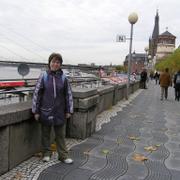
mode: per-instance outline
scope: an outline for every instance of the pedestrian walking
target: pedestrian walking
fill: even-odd
[[[52,127],[55,133],[55,139],[57,147],[58,159],[62,162],[70,164],[74,161],[68,156],[68,151],[65,142],[66,119],[70,117],[73,112],[73,101],[71,89],[70,85],[67,78],[61,69],[62,64],[63,60],[61,55],[57,53],[52,53],[49,57],[48,66],[48,70],[41,74],[38,80],[34,91],[32,107],[32,111],[34,114],[34,118],[41,123],[42,137],[43,159],[44,163],[50,161],[51,154],[50,145],[50,137]]]
[[[166,100],[168,97],[168,87],[172,85],[171,77],[169,73],[169,69],[167,67],[164,72],[160,74],[159,82],[161,89],[161,100],[163,100],[164,96]]]
[[[174,83],[175,93],[175,100],[179,101],[180,99],[180,70],[175,74],[173,82]]]
[[[149,76],[151,80],[152,81],[154,77],[154,75],[153,71],[151,71]]]
[[[155,81],[156,85],[158,84],[159,76],[160,76],[158,72],[156,72],[154,76]]]
[[[146,69],[143,69],[143,70],[140,75],[140,80],[141,88],[146,89],[147,89],[146,83],[147,79],[147,73]]]

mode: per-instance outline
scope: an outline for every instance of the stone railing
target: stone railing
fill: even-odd
[[[30,157],[35,153],[41,151],[41,131],[40,124],[34,120],[31,111],[31,101],[13,104],[6,106],[0,108],[0,142],[1,146],[0,151],[0,175],[6,172]],[[72,117],[67,122],[67,137],[78,138],[84,139],[90,136],[95,132],[96,120],[96,116],[100,113],[110,108],[114,105],[119,101],[125,97],[126,93],[126,85],[108,85],[100,88],[94,89],[90,89],[73,88],[74,108],[74,113]],[[134,93],[139,87],[139,82],[130,85],[129,93]]]

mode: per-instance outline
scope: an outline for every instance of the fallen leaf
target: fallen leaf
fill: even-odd
[[[157,147],[155,146],[148,146],[143,148],[147,151],[153,152],[151,151],[156,151],[157,149]]]
[[[128,136],[128,138],[132,140],[139,141],[141,139],[138,137],[132,136]]]
[[[109,152],[109,150],[105,149],[104,148],[101,152],[104,154],[108,154]]]
[[[161,144],[157,144],[154,146],[159,147],[161,146]]]
[[[122,144],[123,142],[124,141],[120,138],[117,139],[117,144]]]
[[[50,147],[51,151],[56,152],[57,148],[56,144],[54,143],[50,145],[52,146]]]
[[[148,160],[148,158],[141,154],[139,154],[135,153],[134,155],[133,153],[133,160],[142,162],[143,161]]]
[[[20,180],[24,177],[23,176],[21,172],[17,172],[15,176],[14,175],[14,180]]]

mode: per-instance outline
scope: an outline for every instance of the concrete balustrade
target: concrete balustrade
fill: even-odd
[[[113,104],[114,90],[115,89],[114,86],[106,85],[108,86],[103,86],[97,89],[99,97],[98,109],[98,114],[112,107]]]
[[[67,136],[71,137],[84,139],[92,134],[95,130],[95,121],[97,113],[97,106],[99,99],[99,97],[97,93],[97,89],[91,88],[85,89],[77,88],[73,88],[74,109],[74,115],[68,120],[67,127]]]
[[[41,142],[40,144],[41,136],[40,124],[36,122],[33,120],[30,107],[31,107],[31,102],[22,102],[24,103],[13,104],[6,106],[0,108],[0,146],[1,144],[0,153],[0,174],[1,174],[11,169],[24,160],[30,157],[36,152],[40,151],[41,147]]]
[[[0,146],[1,144],[0,153],[0,175],[6,172],[33,155],[41,150],[41,131],[40,124],[34,120],[31,111],[31,101],[13,104],[6,106],[0,108]],[[100,113],[110,108],[114,105],[120,100],[124,98],[126,94],[126,85],[107,85],[96,89],[94,88],[83,89],[81,88],[73,88],[74,108],[74,113],[71,119],[67,120],[67,137],[79,138],[84,139],[90,136],[95,132],[96,120],[96,116]],[[135,92],[139,87],[139,81],[130,85],[130,93]]]

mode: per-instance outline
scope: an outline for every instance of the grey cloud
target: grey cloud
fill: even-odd
[[[123,34],[129,37],[130,31],[130,25],[128,21],[129,12],[136,11],[139,17],[138,21],[134,26],[134,34],[133,49],[143,52],[145,47],[148,43],[148,38],[151,36],[154,24],[154,18],[157,8],[159,8],[160,22],[160,32],[164,31],[166,26],[168,26],[170,31],[177,37],[177,45],[180,43],[179,38],[179,31],[180,27],[178,20],[180,1],[174,0],[160,0],[156,1],[142,0],[128,0],[124,1],[114,0],[106,0],[102,1],[92,0],[56,0],[52,1],[48,0],[19,0],[15,1],[7,0],[1,0],[0,5],[0,32],[6,36],[13,40],[12,42],[4,37],[0,34],[1,41],[0,45],[7,46],[22,56],[26,56],[31,59],[38,60],[42,59],[35,55],[34,56],[24,50],[23,48],[17,47],[14,41],[20,43],[23,46],[32,50],[36,54],[42,53],[42,57],[47,57],[51,51],[61,51],[68,60],[69,63],[80,62],[84,61],[89,63],[93,61],[102,64],[102,63],[111,61],[115,64],[122,63],[126,54],[128,53],[129,41],[125,43],[116,43],[115,40],[117,34]],[[16,56],[13,54],[5,50],[0,46],[1,51],[3,56],[9,57]],[[174,11],[171,13],[166,13],[169,11],[169,6]]]

